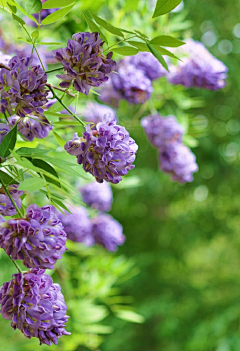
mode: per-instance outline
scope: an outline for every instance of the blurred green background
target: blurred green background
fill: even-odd
[[[198,146],[194,149],[200,169],[192,183],[182,186],[173,182],[158,169],[157,151],[150,145],[143,131],[132,117],[141,117],[149,113],[151,109],[148,104],[145,110],[122,103],[118,112],[120,122],[128,124],[130,132],[140,146],[135,168],[130,181],[119,187],[114,187],[114,204],[111,214],[123,225],[127,240],[125,246],[121,247],[116,255],[107,254],[104,250],[80,248],[70,244],[70,251],[56,269],[54,279],[62,285],[71,318],[70,325],[72,336],[64,338],[59,347],[51,346],[52,350],[77,351],[93,350],[101,351],[240,351],[240,219],[239,215],[240,199],[239,179],[240,175],[240,122],[239,118],[240,104],[239,54],[240,50],[240,2],[236,0],[219,0],[211,1],[184,0],[184,10],[158,20],[152,24],[151,17],[154,1],[112,0],[107,2],[99,1],[79,2],[80,9],[69,14],[68,19],[55,29],[54,37],[65,41],[74,32],[86,30],[86,25],[80,14],[81,7],[91,8],[114,24],[144,28],[145,33],[176,33],[178,38],[192,37],[203,42],[211,52],[229,67],[229,76],[226,88],[218,92],[199,90],[187,90],[181,87],[171,87],[164,78],[156,82],[151,104],[162,114],[174,113],[187,127],[189,144]],[[17,351],[38,349],[36,341],[25,340],[18,331],[14,332],[7,321],[1,319],[0,350]],[[127,305],[129,301],[138,314],[120,319],[115,316],[119,313],[121,304]],[[13,270],[6,259],[1,257],[1,282],[9,280]],[[125,319],[131,319],[137,323],[128,323]]]

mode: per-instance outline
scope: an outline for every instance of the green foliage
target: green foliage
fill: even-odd
[[[42,3],[41,0],[28,0],[25,5],[26,10],[29,15],[34,14],[40,11],[41,11],[42,7]]]
[[[49,15],[42,21],[42,25],[48,25],[56,22],[64,17],[71,11],[75,4],[74,2],[73,4],[72,4],[68,6],[58,10],[54,12]]]
[[[172,10],[182,2],[182,0],[157,0],[157,2],[155,10],[153,16],[153,18],[163,15],[171,11]]]
[[[17,126],[14,126],[11,130],[4,138],[1,144],[0,145],[0,156],[4,158],[5,157],[9,156],[11,154],[11,150],[15,150],[14,149],[16,143],[17,137]]]

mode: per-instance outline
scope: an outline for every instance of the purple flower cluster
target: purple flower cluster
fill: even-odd
[[[72,83],[75,90],[88,95],[91,86],[98,87],[108,80],[107,74],[109,74],[114,70],[116,63],[112,59],[112,51],[105,56],[103,55],[103,45],[104,43],[97,32],[91,33],[86,32],[82,33],[73,34],[73,40],[68,40],[67,48],[58,49],[53,51],[54,56],[63,66],[66,74],[56,76],[63,81],[60,84],[61,87],[66,88],[70,87]]]
[[[0,123],[0,143],[1,143],[6,135],[10,130],[10,126],[9,128],[8,124],[2,123]]]
[[[4,283],[0,290],[0,296],[1,314],[3,318],[11,321],[11,328],[18,329],[29,339],[34,336],[39,339],[41,344],[51,345],[52,343],[57,344],[59,338],[63,335],[71,334],[65,330],[65,325],[69,317],[66,314],[67,308],[59,285],[53,283],[52,278],[41,269],[37,268],[24,273],[18,273],[13,275],[13,279]]]
[[[72,206],[68,209],[70,209],[71,213],[65,212],[65,214],[59,213],[58,217],[62,222],[64,229],[67,234],[68,239],[73,240],[71,241],[82,243],[88,246],[93,246],[94,242],[92,235],[92,225],[87,211],[84,207],[78,206]]]
[[[0,110],[3,114],[7,111],[12,116],[14,107],[17,116],[24,117],[28,114],[33,113],[38,115],[43,113],[42,106],[46,104],[48,91],[45,86],[47,82],[47,76],[44,70],[40,66],[32,64],[33,57],[26,57],[21,59],[15,55],[8,63],[10,70],[3,68],[0,71],[0,91],[1,97],[0,106]]]
[[[170,72],[167,77],[171,84],[180,84],[186,87],[191,87],[202,88],[210,90],[217,90],[221,89],[226,85],[226,81],[228,69],[225,64],[213,56],[205,47],[202,43],[189,39],[184,46],[179,49],[179,54],[183,54],[182,61],[178,61],[178,66],[170,65]]]
[[[109,120],[117,120],[117,118],[116,114],[114,110],[108,106],[100,104],[93,102],[88,102],[86,108],[83,112],[82,114],[86,121],[89,122],[95,123],[95,124],[102,121],[103,117],[107,115]]]
[[[138,147],[134,140],[130,137],[128,132],[124,127],[117,125],[115,121],[107,121],[107,117],[105,122],[100,122],[96,124],[88,124],[85,131],[81,137],[78,137],[77,133],[74,134],[73,139],[66,143],[65,149],[69,154],[77,157],[77,162],[83,165],[84,170],[92,174],[96,178],[97,182],[101,183],[105,180],[115,184],[119,183],[124,175],[134,168],[133,162],[135,160]]]
[[[92,224],[93,226],[92,230],[92,234],[95,240],[95,242],[104,247],[109,251],[116,251],[118,247],[118,246],[122,245],[125,241],[125,237],[123,233],[123,228],[118,221],[117,221],[109,215],[107,214],[100,214],[99,216],[92,219]]]
[[[79,189],[85,204],[92,207],[93,208],[102,212],[107,212],[111,210],[112,200],[113,202],[113,197],[111,187],[107,182],[100,183],[96,182],[92,182]]]
[[[40,208],[37,205],[33,204],[26,209],[26,218],[11,219],[0,224],[0,247],[4,249],[9,256],[14,260],[21,259],[26,267],[31,268],[53,269],[55,264],[58,259],[62,258],[62,254],[66,251],[65,243],[66,244],[67,235],[64,230],[61,222],[56,215],[56,211],[53,206],[47,205]]]
[[[15,207],[8,195],[6,193],[3,187],[1,187],[0,190],[0,215],[5,216],[12,216],[16,214],[17,212]],[[9,185],[8,188],[9,193],[11,196],[17,207],[20,209],[22,204],[20,197],[24,194],[24,192],[18,190],[18,185],[14,184],[15,185]]]
[[[166,75],[164,68],[152,54],[147,52],[141,52],[134,56],[127,57],[119,61],[116,68],[117,74],[113,73],[110,75],[111,80],[101,91],[100,100],[117,108],[120,99],[124,99],[133,104],[143,103],[149,99],[153,90],[152,81]]]
[[[45,116],[41,115],[37,116],[31,115],[27,117],[21,118],[15,115],[9,118],[9,122],[12,128],[17,122],[17,126],[19,133],[21,133],[24,138],[25,139],[31,141],[35,138],[41,139],[47,137],[52,128]]]
[[[154,146],[158,148],[159,154],[160,166],[163,171],[170,174],[172,176],[172,180],[177,181],[180,183],[193,182],[193,173],[198,172],[198,166],[196,162],[196,158],[189,148],[182,143],[183,127],[179,124],[174,116],[163,117],[159,115],[149,115],[151,116],[144,117],[141,122],[150,141]]]

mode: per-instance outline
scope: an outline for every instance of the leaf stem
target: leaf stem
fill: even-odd
[[[15,266],[20,274],[21,272],[22,274],[22,271],[20,267],[19,266],[16,261],[14,261],[11,257],[7,255],[12,262]]]
[[[64,69],[64,67],[57,67],[59,68],[55,68],[51,70],[47,70],[46,72],[47,74],[53,72]]]
[[[7,187],[1,179],[2,185],[3,187],[8,196],[13,204],[19,216],[22,217],[22,215],[19,209],[16,204],[7,188]]]
[[[57,95],[54,90],[52,86],[49,86],[49,88],[51,91],[53,95],[66,110],[67,111],[77,120],[78,120],[78,121],[81,125],[85,127],[86,125],[85,123],[74,114],[72,112],[65,104]]]
[[[124,38],[124,39],[112,45],[103,51],[104,52],[121,43],[129,40],[135,37],[137,37],[136,33],[134,36],[128,38]]]
[[[76,96],[73,94],[67,91],[67,89],[63,89],[56,86],[50,85],[52,84],[47,83],[46,86],[48,86],[50,88],[58,90],[62,92],[64,92],[64,94],[68,94],[70,96],[75,98]]]
[[[45,72],[45,69],[40,56],[37,49],[34,41],[33,41],[31,36],[24,25],[22,25],[22,27],[25,31],[27,34],[29,38],[32,43],[37,55],[43,69]]]

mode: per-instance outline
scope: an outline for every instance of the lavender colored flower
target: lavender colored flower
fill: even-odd
[[[143,103],[147,101],[150,97],[153,90],[151,80],[144,74],[142,70],[137,69],[134,65],[128,64],[123,60],[118,63],[117,70],[117,74],[111,74],[111,78],[113,86],[118,93],[125,99],[130,103],[138,104],[139,103]]]
[[[92,182],[79,189],[83,199],[86,205],[90,206],[102,212],[107,212],[111,210],[112,200],[113,202],[113,197],[111,187],[107,182],[100,183],[96,182]]]
[[[7,194],[6,193],[3,187],[1,187],[0,190],[0,215],[7,216],[12,216],[16,214],[17,213],[16,209],[14,205]],[[18,208],[20,209],[22,204],[20,197],[24,194],[24,192],[18,190],[18,185],[14,184],[15,185],[10,185],[8,186],[8,190],[13,200]]]
[[[76,156],[79,164],[83,164],[84,171],[91,173],[96,178],[97,182],[102,183],[104,179],[108,182],[116,184],[122,180],[122,176],[126,175],[131,170],[135,167],[133,163],[136,157],[136,154],[138,147],[134,140],[130,137],[128,132],[124,127],[117,125],[115,121],[108,121],[106,118],[105,122],[94,124],[88,124],[85,131],[81,137],[78,137],[77,133],[74,134],[73,139],[66,143],[65,150],[71,155]]]
[[[196,158],[195,156],[188,147],[180,143],[169,143],[159,149],[160,154],[159,158],[160,160],[160,166],[163,171],[172,175],[172,180],[180,183],[193,182],[193,173],[198,172],[198,166],[196,162]]]
[[[92,219],[93,229],[92,228],[92,233],[95,239],[96,243],[103,246],[104,247],[109,251],[116,251],[118,247],[118,246],[122,245],[125,241],[125,237],[123,233],[123,228],[120,223],[110,216],[111,215],[106,214],[102,214],[97,217]]]
[[[86,121],[89,122],[95,123],[95,124],[102,121],[103,117],[106,115],[108,115],[109,119],[112,120],[117,120],[117,118],[116,114],[114,110],[108,106],[92,102],[88,102],[86,108],[83,112],[82,114]]]
[[[110,79],[109,79],[101,90],[99,99],[103,102],[110,105],[115,108],[118,108],[119,104],[119,101],[124,98],[123,97],[120,92],[115,89],[112,83],[112,80],[110,75]]]
[[[213,56],[205,47],[202,43],[189,39],[183,47],[178,51],[178,55],[182,53],[182,61],[179,61],[177,66],[171,65],[170,72],[167,77],[171,84],[180,84],[186,87],[191,87],[202,88],[212,90],[218,90],[224,87],[226,84],[227,73],[228,69],[225,64]]]
[[[6,124],[4,123],[0,123],[0,143],[1,143],[6,135],[10,131],[10,127]]]
[[[124,58],[123,61],[134,66],[138,69],[142,71],[145,75],[147,77],[152,81],[157,79],[166,75],[167,71],[166,70],[154,56],[152,53],[148,52],[139,52],[139,53],[133,56],[129,56]]]
[[[64,329],[69,317],[66,315],[67,307],[59,284],[54,284],[52,279],[49,275],[45,274],[43,270],[36,268],[24,273],[18,273],[13,275],[13,279],[4,283],[0,290],[0,296],[1,314],[4,319],[11,321],[12,328],[20,330],[26,338],[35,337],[39,339],[40,343],[49,345],[58,343],[58,339],[63,335],[71,335]]]
[[[43,116],[30,116],[22,118],[19,117],[15,115],[9,118],[9,122],[12,127],[17,123],[17,126],[18,130],[26,140],[32,141],[35,138],[41,139],[47,137],[50,131],[53,129],[46,117],[42,115]]]
[[[165,145],[166,143],[175,141],[181,143],[182,141],[182,136],[184,132],[184,128],[178,122],[174,116],[163,117],[157,114],[155,115],[150,115],[141,119],[141,123],[150,141],[155,147],[159,147]]]
[[[71,214],[67,212],[64,213],[66,214],[59,213],[58,216],[61,221],[62,221],[64,228],[64,229],[67,234],[68,239],[73,240],[71,241],[83,243],[87,246],[92,246],[94,243],[94,238],[93,238],[91,233],[92,229],[92,225],[87,211],[84,207],[78,206],[71,206],[70,208]]]
[[[0,95],[1,93],[0,111],[4,114],[7,110],[11,116],[13,113],[13,108],[15,108],[16,114],[24,118],[27,114],[34,113],[38,115],[43,113],[42,106],[48,102],[46,98],[48,91],[45,86],[47,82],[47,75],[40,66],[32,64],[32,57],[26,57],[21,59],[15,55],[8,63],[10,70],[3,68],[0,71]]]
[[[53,54],[58,61],[62,63],[66,74],[56,76],[63,81],[59,85],[64,88],[68,88],[73,82],[73,87],[78,91],[88,95],[91,86],[98,87],[108,80],[107,74],[111,73],[114,70],[116,62],[112,60],[112,51],[105,56],[103,54],[103,45],[104,43],[97,32],[91,33],[86,32],[82,33],[73,34],[73,40],[68,40],[67,48],[58,49],[53,51]]]
[[[53,206],[47,205],[40,208],[37,205],[33,204],[27,208],[27,213],[25,218],[15,219],[11,219],[6,222],[0,224],[0,247],[4,249],[9,256],[14,260],[21,259],[26,267],[31,268],[53,269],[55,264],[58,259],[62,258],[62,254],[66,251],[65,243],[66,244],[67,235],[64,230],[61,222],[56,215],[56,211]]]

